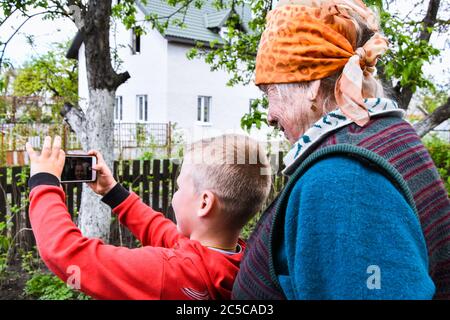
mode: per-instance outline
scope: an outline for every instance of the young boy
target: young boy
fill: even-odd
[[[97,172],[97,181],[89,184],[93,191],[104,197],[100,199],[111,207],[121,223],[129,228],[142,244],[140,248],[131,249],[104,244],[100,239],[91,239],[84,237],[72,221],[65,204],[65,195],[60,184],[60,176],[64,166],[65,154],[60,148],[61,140],[57,135],[51,147],[51,137],[46,137],[40,157],[27,142],[31,166],[30,191],[30,220],[40,255],[50,270],[63,280],[78,283],[81,291],[97,299],[229,299],[232,287],[245,246],[239,235],[242,228],[261,207],[270,190],[270,168],[265,153],[256,141],[241,135],[227,135],[197,142],[187,148],[184,161],[177,181],[178,189],[171,200],[177,221],[177,225],[142,202],[136,194],[128,191],[115,181],[101,154],[93,149],[88,153],[96,156],[99,162],[94,168]]]

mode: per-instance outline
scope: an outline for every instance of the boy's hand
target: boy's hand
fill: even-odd
[[[65,152],[61,148],[61,136],[55,136],[52,148],[51,137],[46,135],[44,142],[40,155],[34,150],[29,142],[26,143],[26,148],[28,155],[30,159],[30,177],[38,173],[43,173],[41,172],[49,173],[55,175],[61,181],[61,175],[64,167],[65,161]]]
[[[96,156],[97,160],[97,164],[92,169],[97,171],[97,178],[95,182],[87,183],[90,188],[96,193],[103,196],[111,190],[117,183],[112,174],[110,169],[107,166],[101,153],[95,150],[90,150],[87,154]]]

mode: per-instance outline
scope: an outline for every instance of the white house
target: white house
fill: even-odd
[[[261,96],[260,90],[254,85],[228,87],[226,83],[231,77],[224,71],[211,71],[210,66],[201,59],[188,60],[185,54],[199,41],[209,44],[213,40],[222,41],[223,27],[231,11],[227,10],[219,11],[206,1],[202,9],[189,8],[185,17],[186,28],[170,25],[164,36],[155,30],[148,28],[147,33],[139,36],[132,30],[126,30],[122,24],[117,22],[112,25],[111,46],[115,48],[122,62],[118,71],[128,71],[131,77],[127,82],[119,87],[116,94],[115,121],[126,123],[177,123],[177,127],[184,131],[186,141],[216,134],[240,131],[240,118],[248,112],[251,100]],[[80,107],[86,108],[88,95],[84,51],[81,35],[75,37],[67,57],[79,59],[79,85]],[[153,0],[144,5],[137,0],[137,20],[143,20],[146,15],[154,13],[164,17],[177,9],[168,5],[162,0]],[[251,17],[250,7],[245,6],[235,10],[240,17],[244,30],[248,28],[247,23]],[[262,130],[251,134],[262,139],[266,138],[267,130]],[[180,13],[173,17],[183,19]]]

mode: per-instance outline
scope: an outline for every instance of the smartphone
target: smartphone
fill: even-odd
[[[96,181],[96,171],[92,169],[97,162],[96,156],[84,155],[82,154],[78,155],[72,154],[70,155],[66,155],[64,167],[61,178],[61,183],[87,182],[92,182]]]

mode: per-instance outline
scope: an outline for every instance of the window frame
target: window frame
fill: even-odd
[[[119,95],[115,97],[114,116],[114,120],[115,122],[119,122],[123,121],[123,96],[121,95]],[[120,101],[120,103],[117,102]]]
[[[131,29],[131,51],[133,55],[136,55],[141,54],[141,48],[142,50],[141,41],[141,35],[136,33],[136,27],[135,27]]]
[[[212,100],[212,96],[197,95],[197,113],[196,120],[198,124],[211,124],[211,112]],[[204,120],[207,118],[207,121]]]
[[[149,114],[148,95],[146,94],[139,94],[137,95],[136,96],[136,122],[142,123],[146,123],[149,122]],[[143,107],[141,111],[141,108],[141,99],[143,99]]]

